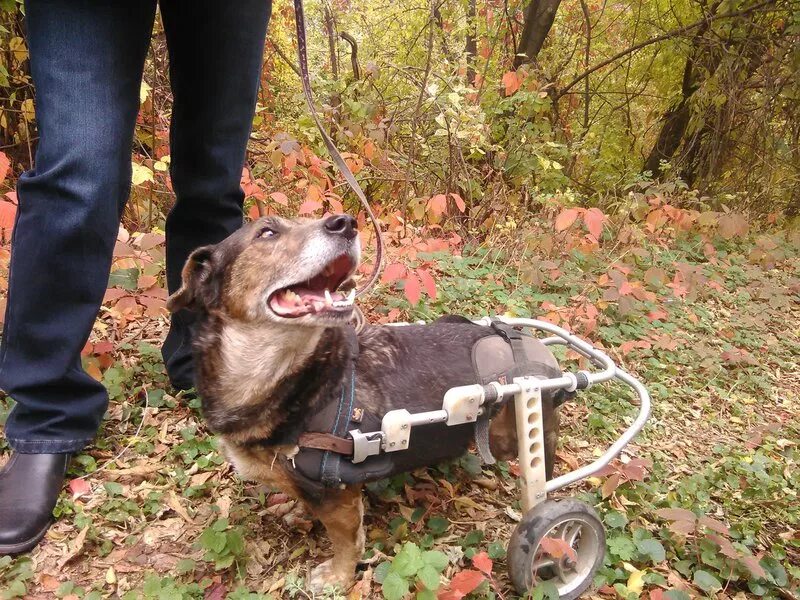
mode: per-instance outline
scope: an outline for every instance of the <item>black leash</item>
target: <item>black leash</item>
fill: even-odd
[[[303,4],[302,0],[294,0],[294,4],[297,38],[299,64],[304,95],[310,112],[315,123],[334,162],[350,187],[357,196],[369,217],[375,232],[377,245],[375,263],[369,280],[357,290],[357,296],[364,294],[376,284],[381,272],[383,257],[383,241],[379,224],[359,184],[334,144],[324,129],[313,102],[313,98],[307,61],[306,35]]]

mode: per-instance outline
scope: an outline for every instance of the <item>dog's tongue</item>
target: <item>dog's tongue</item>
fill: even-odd
[[[330,307],[335,303],[341,303],[349,300],[340,291],[327,294],[301,287],[296,287],[291,289],[284,289],[272,296],[269,302],[272,309],[279,315],[296,317],[319,312]]]

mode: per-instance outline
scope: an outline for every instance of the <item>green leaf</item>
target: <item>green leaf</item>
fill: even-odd
[[[386,600],[402,600],[408,591],[409,587],[408,581],[395,572],[389,572],[386,577],[382,585],[382,591]]]
[[[775,584],[780,587],[784,587],[788,585],[788,576],[786,571],[782,565],[775,559],[769,556],[766,556],[760,560],[760,564],[767,572]]]
[[[120,287],[127,290],[132,291],[137,289],[139,273],[138,269],[134,268],[129,268],[127,269],[120,269],[115,271],[110,274],[108,282],[108,287]]]
[[[609,552],[624,561],[629,561],[633,559],[636,551],[636,547],[632,541],[627,537],[623,535],[619,535],[608,539],[607,543]]]
[[[604,521],[608,526],[612,528],[619,529],[623,528],[628,522],[628,518],[624,513],[617,511],[612,510],[607,513],[604,517]]]
[[[390,570],[392,563],[388,561],[381,563],[375,568],[373,576],[374,580],[380,584],[384,584],[383,583]]]
[[[464,546],[471,546],[479,544],[482,541],[484,534],[481,530],[473,530],[466,535],[464,539]]]
[[[416,596],[416,600],[436,600],[437,596],[434,592],[428,589],[424,589],[419,591]]]
[[[428,520],[427,526],[430,531],[435,535],[440,535],[444,533],[449,528],[450,524],[448,520],[441,517],[433,517]]]
[[[123,493],[123,486],[116,482],[105,482],[103,485],[105,489],[109,496],[122,495]]]
[[[422,553],[417,545],[408,541],[396,556],[392,563],[392,571],[404,577],[412,577],[423,567],[423,562]]]
[[[437,590],[441,582],[440,576],[440,572],[431,565],[424,565],[417,574],[419,579],[428,590]]]
[[[194,560],[185,558],[178,561],[175,568],[177,573],[180,575],[186,574],[194,571],[196,564]]]
[[[425,551],[422,555],[422,559],[425,564],[433,567],[436,571],[441,572],[445,569],[448,563],[448,558],[442,551]]]
[[[669,600],[691,600],[691,596],[686,592],[681,590],[673,589],[665,592],[663,596]]]
[[[500,559],[506,557],[506,549],[504,545],[498,542],[491,542],[488,547],[488,554],[490,558],[495,559]]]
[[[637,548],[641,554],[649,558],[654,563],[659,563],[665,560],[665,550],[661,542],[655,539],[646,539],[637,543]]]
[[[223,518],[218,520],[213,524],[212,529],[219,532],[223,531],[228,528],[229,524],[228,519]]]
[[[696,570],[693,579],[694,584],[707,593],[711,593],[722,589],[722,585],[718,579],[708,571],[702,570]]]

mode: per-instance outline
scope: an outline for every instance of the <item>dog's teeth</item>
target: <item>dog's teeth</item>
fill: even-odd
[[[356,290],[354,287],[349,293],[346,299],[346,300],[349,304],[353,304],[356,296]]]
[[[327,306],[330,306],[334,304],[330,291],[327,289],[325,289],[324,292],[325,301]]]

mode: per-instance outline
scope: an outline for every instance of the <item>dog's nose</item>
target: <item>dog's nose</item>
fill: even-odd
[[[349,215],[335,215],[327,218],[324,222],[324,227],[329,233],[342,236],[351,241],[357,235],[357,223],[356,219]]]

